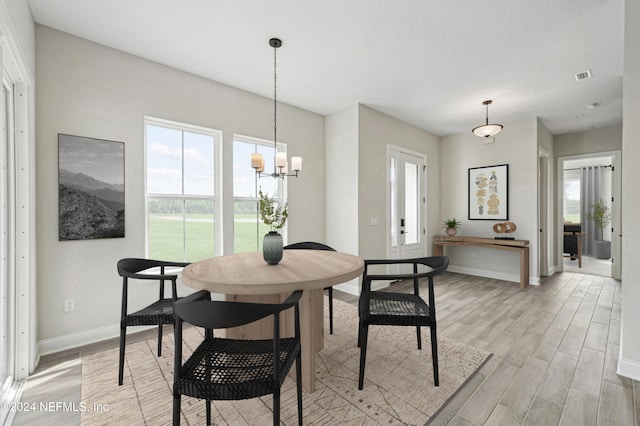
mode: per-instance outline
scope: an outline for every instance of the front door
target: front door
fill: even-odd
[[[390,147],[388,151],[388,176],[389,190],[388,209],[389,213],[388,230],[388,253],[390,258],[413,258],[425,256],[425,229],[426,225],[425,210],[425,189],[426,163],[424,155],[418,153],[406,151],[396,147]]]

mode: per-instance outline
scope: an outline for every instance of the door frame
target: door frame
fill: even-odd
[[[37,364],[36,325],[36,241],[35,237],[36,223],[36,174],[35,123],[34,118],[35,106],[34,78],[24,59],[25,57],[4,4],[0,1],[0,25],[5,31],[0,32],[0,80],[5,81],[13,86],[13,129],[12,133],[13,157],[7,160],[14,162],[11,179],[12,199],[15,205],[9,207],[13,213],[13,240],[9,249],[15,252],[10,266],[15,283],[9,283],[12,296],[8,303],[13,307],[11,315],[15,325],[12,353],[13,357],[13,383],[5,383],[2,391],[5,401],[19,401],[24,383]],[[16,411],[5,412],[8,418],[3,419],[0,411],[0,423],[4,421],[10,424]]]
[[[551,204],[551,192],[549,184],[551,181],[550,170],[551,172],[550,161],[550,154],[539,146],[538,151],[538,227],[538,270],[537,276],[547,276],[551,274],[549,267],[549,253],[553,247],[549,242],[554,240],[549,236],[551,227],[548,225],[552,222],[549,216],[549,207]]]
[[[405,154],[419,158],[423,163],[423,167],[421,171],[420,184],[421,202],[422,210],[420,227],[422,228],[421,251],[424,257],[427,253],[426,229],[427,227],[427,216],[428,214],[426,206],[427,188],[427,156],[426,154],[393,144],[386,144],[386,202],[386,248],[387,258],[398,258],[400,254],[399,239],[397,248],[391,247],[391,219],[392,215],[391,208],[391,187],[390,164],[392,156],[397,156],[396,158],[400,159],[400,154]]]
[[[611,237],[611,254],[613,261],[611,265],[611,277],[621,281],[621,264],[622,260],[621,249],[622,230],[621,215],[621,207],[622,203],[621,196],[621,158],[622,152],[618,150],[577,155],[557,157],[557,204],[556,215],[557,219],[556,236],[556,271],[564,272],[563,247],[563,216],[564,200],[563,196],[564,180],[564,161],[603,157],[612,157],[611,163],[613,167],[612,176],[612,216],[610,225],[613,229]]]

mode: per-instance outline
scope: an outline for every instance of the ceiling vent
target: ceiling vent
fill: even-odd
[[[575,77],[576,81],[580,81],[582,80],[591,78],[592,76],[591,70],[588,70],[577,74],[575,74]]]

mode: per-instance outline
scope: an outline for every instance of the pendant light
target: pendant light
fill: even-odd
[[[474,128],[472,132],[476,135],[483,138],[489,138],[494,136],[502,130],[503,126],[500,124],[489,124],[488,117],[488,107],[492,102],[492,100],[486,100],[482,103],[486,108],[486,117],[485,124]]]
[[[271,38],[268,43],[274,50],[274,139],[274,173],[264,173],[264,160],[261,153],[253,153],[251,156],[251,166],[255,169],[256,173],[259,177],[264,177],[283,178],[289,176],[293,176],[298,177],[298,172],[302,170],[302,157],[291,157],[291,168],[294,173],[288,174],[288,167],[286,152],[277,152],[277,57],[276,52],[278,48],[282,46],[282,41],[277,38]]]

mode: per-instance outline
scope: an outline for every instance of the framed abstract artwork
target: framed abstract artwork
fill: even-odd
[[[59,209],[58,213],[59,241],[113,238],[125,237],[124,149],[124,143],[86,137],[58,134],[58,199]]]
[[[468,216],[469,220],[508,220],[508,164],[471,168],[468,169]]]

